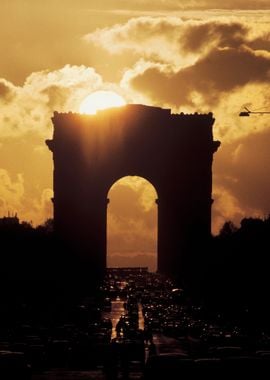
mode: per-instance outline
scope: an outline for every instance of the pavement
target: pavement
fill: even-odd
[[[160,333],[157,333],[153,334],[153,342],[155,345],[157,354],[172,353],[183,354],[187,354],[187,351],[185,346],[185,342],[175,338],[166,336]]]
[[[103,312],[103,318],[110,318],[112,322],[112,332],[111,339],[116,338],[116,325],[121,315],[125,313],[125,310],[123,306],[124,302],[122,300],[118,299],[114,300],[116,301],[112,301],[111,306],[111,311],[109,312]]]
[[[107,380],[101,368],[99,369],[88,371],[73,371],[59,368],[46,371],[40,374],[33,374],[32,380]],[[153,344],[154,342],[157,354],[168,353],[186,353],[184,345],[177,339],[166,336],[160,333],[153,333]],[[115,327],[121,315],[125,313],[122,300],[118,299],[112,302],[112,307],[110,312],[103,312],[103,318],[110,318],[112,321],[112,338],[116,338],[116,332]],[[140,380],[142,375],[141,370],[134,368],[129,375],[129,380]],[[140,303],[139,305],[139,328],[143,330],[144,328],[144,320]],[[146,345],[146,359],[148,358],[149,352],[149,346]]]
[[[64,369],[56,369],[48,371],[41,373],[43,374],[35,374],[32,376],[32,380],[105,380],[105,377],[102,371],[103,370],[87,371],[68,371]]]
[[[68,371],[64,369],[54,369],[56,370],[47,371],[41,374],[35,374],[32,376],[32,380],[106,380],[106,378],[102,371],[103,370],[89,371]],[[129,372],[129,380],[140,380],[142,375],[140,371]],[[120,376],[119,379],[121,378]]]
[[[106,380],[106,377],[101,369],[89,371],[73,371],[59,368],[47,371],[45,371],[40,374],[33,374],[32,380]],[[114,300],[116,301],[112,301],[112,307],[110,312],[103,312],[103,318],[110,318],[112,322],[112,338],[116,338],[116,332],[115,328],[118,321],[121,315],[125,313],[125,310],[123,306],[124,302],[119,299]],[[139,380],[142,375],[141,371],[137,371],[135,367],[134,371],[131,370],[129,377],[130,380]],[[141,306],[139,306],[139,328],[143,329],[144,323]]]

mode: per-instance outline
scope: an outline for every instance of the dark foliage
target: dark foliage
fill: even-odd
[[[232,318],[245,318],[248,323],[257,326],[268,322],[269,318],[269,304],[270,276],[268,263],[270,236],[270,217],[264,220],[256,218],[247,218],[243,219],[239,228],[237,228],[230,222],[226,222],[220,232],[220,234],[212,239],[210,250],[206,256],[206,272],[204,276],[204,299],[208,307],[219,310]]]
[[[270,236],[270,217],[264,219],[248,218],[243,219],[238,229],[232,222],[226,222],[218,235],[207,242],[207,249],[200,248],[198,244],[191,247],[190,254],[193,264],[193,276],[198,277],[197,286],[199,290],[200,298],[208,311],[219,312],[227,318],[244,321],[252,326],[264,325],[268,323],[270,315],[268,311],[269,307],[270,276],[268,263]],[[1,218],[0,223],[0,245],[1,249],[0,258],[0,299],[13,299],[26,297],[56,299],[70,297],[77,292],[94,292],[98,284],[96,279],[87,277],[87,269],[79,262],[75,252],[58,239],[53,232],[53,220],[47,220],[44,225],[33,228],[29,223],[21,222],[15,218]],[[200,264],[196,265],[192,260],[198,258]]]

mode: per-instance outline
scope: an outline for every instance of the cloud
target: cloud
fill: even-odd
[[[137,254],[142,252],[156,254],[157,222],[157,208],[155,202],[157,195],[153,187],[145,179],[138,177],[125,177],[116,182],[109,192],[110,203],[108,209],[108,248],[109,256],[117,254]]]
[[[243,208],[238,198],[234,195],[232,190],[228,186],[224,187],[215,185],[213,192],[213,196],[214,200],[212,215],[212,234],[217,235],[226,221],[233,221],[234,224],[239,225],[241,220],[246,216],[255,217],[261,217],[262,213],[258,210],[255,210],[250,207]]]
[[[16,93],[15,86],[11,85],[13,84],[11,83],[6,80],[2,78],[0,78],[0,103],[4,104],[8,103],[12,100],[14,99]]]
[[[250,83],[266,83],[269,79],[270,53],[255,52],[247,48],[243,47],[239,49],[232,48],[214,49],[198,60],[195,64],[177,71],[173,71],[169,66],[160,66],[154,65],[138,72],[137,67],[133,70],[128,71],[124,80],[128,79],[131,87],[135,90],[145,94],[156,104],[167,104],[178,107],[181,105],[193,106],[197,106],[196,96],[199,96],[199,100],[209,107],[216,106],[225,94]]]
[[[219,159],[215,164],[215,168],[216,174],[215,178],[216,184],[221,184],[225,187],[230,189],[237,198],[241,200],[241,205],[244,209],[248,207],[266,213],[269,208],[270,200],[270,179],[269,175],[270,165],[269,149],[270,137],[269,127],[267,130],[251,134],[245,137],[227,144],[221,149]]]
[[[8,172],[4,169],[0,168],[0,203],[3,214],[7,214],[9,212],[16,212],[20,206],[23,199],[24,193],[24,182],[23,178],[21,174],[17,174],[13,181]]]
[[[35,207],[30,207],[28,211],[35,210],[36,214],[34,217],[36,224],[42,224],[44,220],[45,220],[52,217],[52,203],[53,193],[52,189],[46,188],[42,191],[41,195],[39,199],[34,200],[33,205]]]
[[[268,123],[268,129],[247,135],[236,140],[224,144],[216,155],[214,162],[214,183],[213,196],[214,200],[213,209],[213,232],[217,233],[226,220],[232,220],[237,225],[244,216],[265,217],[269,215],[270,193],[270,179],[269,175],[270,169],[270,159],[269,154],[270,132]]]
[[[160,17],[156,18],[152,17],[141,17],[129,19],[125,24],[118,24],[112,27],[100,29],[97,30],[84,36],[84,39],[89,42],[102,47],[112,53],[120,53],[125,51],[154,59],[160,59],[164,61],[175,60],[178,53],[178,31],[181,27],[183,23],[181,19],[177,17]]]
[[[179,67],[183,67],[195,62],[196,58],[202,53],[206,53],[216,47],[223,48],[230,47],[235,48],[244,44],[250,46],[254,49],[260,48],[260,49],[269,47],[269,26],[267,22],[257,21],[252,22],[244,17],[237,18],[233,16],[205,19],[188,19],[172,16],[161,16],[157,17],[145,16],[130,19],[125,23],[98,29],[84,36],[84,40],[95,45],[100,46],[113,54],[120,54],[126,52],[133,55],[137,54],[141,58],[173,64]]]
[[[26,188],[24,176],[19,173],[12,177],[6,169],[0,168],[0,217],[17,213],[20,220],[33,221],[35,225],[41,223],[52,215],[52,204],[51,200],[53,193],[51,189],[44,189],[38,197],[31,198],[25,190]]]
[[[200,53],[208,51],[217,46],[221,48],[224,47],[237,47],[248,42],[248,35],[250,28],[243,22],[236,21],[229,18],[226,20],[225,18],[220,20],[215,20],[215,19],[207,21],[189,20],[185,22],[182,32],[179,37],[179,42],[180,50],[182,50],[186,53]]]
[[[50,118],[54,110],[63,111],[74,111],[78,110],[80,101],[87,95],[103,85],[101,76],[97,74],[93,68],[82,66],[73,66],[67,65],[60,69],[53,71],[42,71],[33,73],[27,77],[23,86],[15,86],[4,79],[0,79],[0,103],[2,100],[2,105],[0,119],[0,129],[1,137],[14,136],[21,135],[30,131],[39,131],[42,136],[48,135],[51,124]]]

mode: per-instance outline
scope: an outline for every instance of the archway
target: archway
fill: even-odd
[[[94,115],[84,115],[68,113],[55,113],[53,118],[54,130],[53,140],[47,140],[48,148],[53,152],[54,168],[54,224],[56,233],[75,253],[80,259],[84,267],[91,271],[91,276],[103,276],[106,268],[107,242],[107,195],[113,183],[127,174],[140,176],[149,180],[155,188],[158,194],[158,271],[177,278],[191,278],[197,265],[200,270],[200,265],[204,243],[208,241],[211,233],[212,179],[212,162],[214,153],[221,143],[213,140],[212,128],[214,121],[213,114],[172,114],[169,109],[131,104],[123,107],[101,111]]]
[[[135,176],[126,176],[115,182],[109,191],[108,196],[109,202],[107,212],[107,267],[148,267],[149,271],[153,272],[157,270],[157,205],[156,201],[158,197],[157,193],[153,185],[144,178]]]

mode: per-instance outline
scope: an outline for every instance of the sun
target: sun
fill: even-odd
[[[126,101],[118,94],[112,91],[96,91],[87,96],[82,102],[80,106],[80,113],[85,114],[96,114],[97,111],[109,108],[120,107],[125,105]]]

